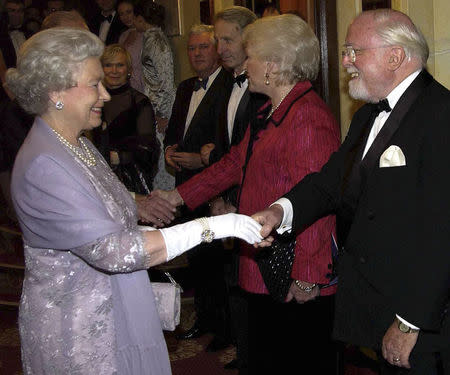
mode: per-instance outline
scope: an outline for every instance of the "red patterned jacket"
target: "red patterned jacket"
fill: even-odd
[[[259,131],[253,145],[253,151],[248,163],[245,179],[241,192],[240,204],[239,213],[250,215],[265,208],[287,192],[307,174],[318,171],[340,145],[340,133],[338,125],[331,112],[319,96],[312,90],[310,82],[298,82],[275,112],[264,130]],[[219,161],[176,188],[188,207],[192,209],[217,195],[230,186],[240,184],[243,176],[243,171],[250,134],[249,128],[242,142],[235,146]],[[329,216],[319,220],[297,236],[296,254],[291,277],[303,281],[326,284],[329,280],[326,275],[330,272],[329,267],[331,263],[331,234],[335,232],[335,216]],[[244,290],[254,293],[268,293],[253,257],[258,250],[241,241],[239,283]],[[324,289],[322,295],[334,293],[335,288]],[[268,102],[261,108],[260,112],[267,112]]]

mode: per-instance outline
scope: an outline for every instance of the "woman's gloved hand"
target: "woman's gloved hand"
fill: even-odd
[[[262,237],[260,233],[261,225],[249,216],[238,214],[230,213],[228,214],[198,219],[194,220],[168,228],[160,229],[165,241],[167,253],[167,261],[172,259],[199,244],[205,240],[219,239],[227,237],[236,237],[242,239],[251,244],[262,241]]]

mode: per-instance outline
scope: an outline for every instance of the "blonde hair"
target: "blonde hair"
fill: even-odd
[[[294,83],[298,81],[314,80],[317,76],[319,70],[320,52],[319,41],[308,24],[298,16],[291,14],[284,14],[284,15],[264,17],[257,20],[252,24],[246,27],[243,34],[243,40],[245,47],[251,49],[259,60],[277,63],[279,67],[278,76],[275,81],[277,85],[289,83]]]
[[[109,62],[116,56],[120,54],[121,54],[125,55],[126,59],[127,69],[128,73],[131,73],[132,69],[132,64],[131,57],[129,53],[122,45],[118,44],[113,44],[106,46],[102,55],[100,59],[102,66]]]

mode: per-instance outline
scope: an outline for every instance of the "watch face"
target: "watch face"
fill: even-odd
[[[403,333],[408,333],[410,331],[410,327],[405,324],[402,322],[400,322],[398,326],[400,331],[405,332]]]

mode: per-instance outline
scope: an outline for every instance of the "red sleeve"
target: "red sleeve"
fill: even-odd
[[[192,210],[216,196],[231,186],[240,184],[242,174],[242,169],[245,159],[247,147],[249,139],[249,127],[242,141],[237,145],[232,147],[228,153],[224,155],[221,159],[204,170],[201,173],[197,174],[184,183],[177,187],[178,191],[188,208]]]

